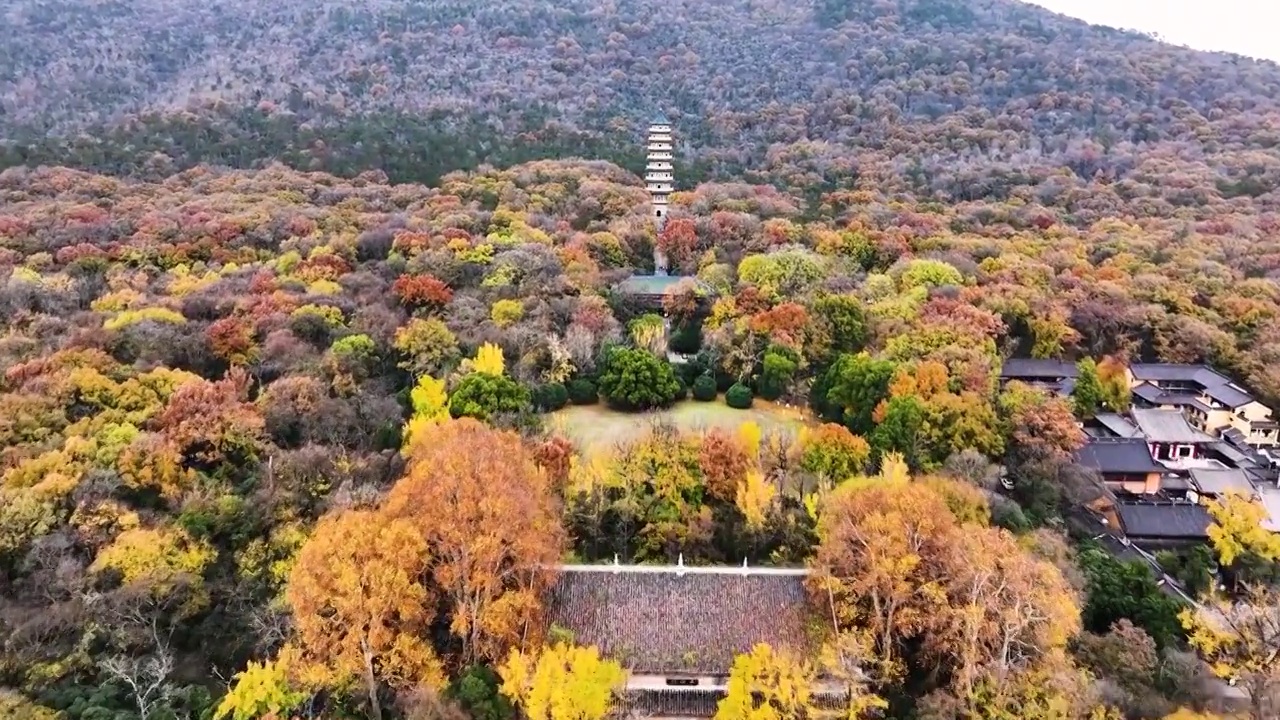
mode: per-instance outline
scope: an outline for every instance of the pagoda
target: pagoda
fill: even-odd
[[[672,161],[673,157],[672,130],[670,120],[660,114],[651,121],[648,131],[645,180],[647,189],[651,197],[651,211],[657,232],[661,233],[668,215],[668,201],[673,189],[674,178]],[[661,252],[655,249],[655,274],[663,276],[667,275],[667,261]]]
[[[674,185],[672,125],[664,115],[659,114],[649,124],[646,143],[646,166],[644,179],[650,198],[650,214],[653,220],[656,233],[661,233],[668,218],[669,200]],[[668,269],[668,259],[655,242],[653,253],[654,261],[654,273],[650,275],[633,275],[617,284],[616,289],[640,303],[642,307],[661,310],[665,298],[684,277],[670,275]],[[705,294],[710,289],[696,277],[692,281]]]

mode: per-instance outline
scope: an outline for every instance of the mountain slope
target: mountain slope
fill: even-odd
[[[245,166],[276,155],[297,164],[348,172],[374,167],[401,147],[429,147],[417,161],[426,174],[394,166],[392,174],[421,179],[488,159],[503,162],[576,151],[621,159],[647,115],[662,109],[677,123],[687,157],[705,161],[699,172],[751,167],[801,183],[831,184],[863,174],[903,182],[902,190],[954,200],[1001,196],[1012,186],[1067,166],[1080,180],[1133,178],[1154,157],[1173,165],[1146,172],[1183,172],[1224,195],[1267,195],[1276,185],[1275,151],[1280,142],[1280,69],[1273,64],[1167,46],[1141,36],[1092,26],[1009,0],[814,0],[792,3],[763,0],[566,0],[559,3],[438,0],[252,3],[245,0],[111,0],[77,13],[66,0],[21,0],[6,12],[13,31],[0,47],[0,103],[10,146],[6,163],[60,161],[126,171],[137,169],[118,150],[164,152],[180,164],[207,160]],[[64,139],[79,129],[106,134],[105,148]],[[1201,205],[1212,199],[1192,192],[1182,204]]]

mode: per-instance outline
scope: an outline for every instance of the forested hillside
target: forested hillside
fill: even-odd
[[[1273,64],[1170,47],[1137,35],[1093,27],[1009,0],[744,0],[507,2],[435,0],[256,3],[245,0],[116,0],[89,4],[20,0],[5,8],[7,35],[0,47],[0,127],[5,163],[53,163],[161,176],[198,162],[250,166],[280,157],[296,167],[349,174],[380,168],[394,180],[437,181],[441,173],[490,161],[502,166],[539,157],[582,155],[633,166],[640,125],[657,110],[672,117],[687,167],[677,169],[684,183],[750,170],[757,179],[805,188],[836,186],[853,177],[873,177],[883,188],[941,200],[1002,199],[1029,185],[1032,199],[1089,215],[1081,189],[1100,183],[1148,216],[1233,198],[1261,198],[1275,190],[1280,134],[1280,69]],[[1149,199],[1141,186],[1166,175],[1168,188]]]
[[[850,720],[1199,720],[1214,694],[1196,650],[1251,692],[1250,720],[1274,720],[1280,710],[1279,540],[1259,526],[1265,510],[1245,500],[1213,506],[1212,542],[1164,554],[1161,563],[1203,601],[1216,575],[1260,587],[1211,613],[1188,613],[1142,562],[1126,562],[1066,531],[1075,509],[1104,489],[1074,458],[1085,440],[1079,420],[1128,405],[1127,362],[1209,363],[1277,408],[1280,386],[1280,67],[1093,27],[1008,0],[567,0],[552,4],[527,0],[13,0],[0,9],[0,536],[0,717],[21,720],[599,720],[622,713],[621,668],[548,621],[556,564],[620,562],[809,567],[796,617],[819,652],[795,658],[780,648],[740,648],[719,720],[745,720],[767,690],[788,717],[814,717],[817,673],[846,690]],[[661,233],[650,222],[640,132],[656,111],[674,123],[679,187]],[[997,378],[1010,356],[1078,360],[1083,391],[1069,399]],[[651,271],[657,246],[680,278],[655,307],[617,290],[624,279]],[[565,429],[567,415],[625,422],[637,433],[595,446]],[[645,423],[637,411],[723,411],[731,428]],[[768,410],[793,419],[779,430],[746,419]],[[698,604],[673,597],[673,612],[699,613]]]
[[[870,685],[901,717],[954,718],[957,705],[1017,703],[1048,681],[1080,720],[1106,705],[1142,719],[1203,698],[1173,605],[1147,573],[1091,549],[1078,558],[1052,526],[1093,487],[1069,459],[1082,440],[1069,402],[1015,385],[1000,393],[994,377],[1004,354],[1101,358],[1104,387],[1124,360],[1211,361],[1277,399],[1280,302],[1274,283],[1277,217],[1241,205],[1205,220],[1109,217],[1075,230],[1037,203],[910,204],[869,186],[825,195],[806,219],[801,198],[758,184],[706,184],[673,197],[673,218],[655,238],[640,180],[607,162],[545,162],[447,177],[439,187],[395,185],[372,173],[350,180],[274,167],[255,172],[195,169],[151,183],[53,168],[0,174],[0,264],[4,269],[0,350],[0,688],[0,700],[22,718],[149,720],[217,716],[255,720],[272,707],[315,719],[394,706],[406,718],[433,718],[439,695],[478,719],[511,717],[492,668],[539,637],[543,580],[526,569],[565,558],[707,563],[853,563],[847,577],[866,577],[838,519],[888,511],[908,524],[929,519],[929,562],[901,582],[945,586],[959,609],[974,557],[991,558],[1010,583],[985,611],[1024,601],[1049,615],[1021,629],[1021,653],[1003,660],[952,645],[952,625],[885,627],[885,674]],[[626,447],[590,458],[544,420],[569,400],[630,410],[667,405],[690,391],[698,398],[750,406],[753,395],[810,403],[824,423],[794,436],[659,429]],[[668,366],[660,319],[610,291],[615,281],[649,264],[656,241],[688,280],[666,300],[674,347],[698,353],[688,365]],[[856,618],[872,586],[841,588]],[[375,587],[346,583],[353,569],[386,574]],[[1018,482],[1011,497],[997,493],[1000,461]],[[995,683],[1004,695],[966,695],[964,683]],[[920,606],[913,611],[956,623],[967,614]],[[846,480],[879,467],[879,480]]]

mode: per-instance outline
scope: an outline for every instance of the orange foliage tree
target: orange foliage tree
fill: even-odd
[[[473,419],[464,418],[415,433],[407,450],[409,472],[391,489],[385,511],[412,524],[425,539],[433,560],[429,574],[449,605],[451,631],[461,641],[464,663],[480,659],[497,660],[536,627],[541,611],[541,592],[551,578],[547,568],[557,563],[566,541],[560,523],[560,506],[545,472],[539,468],[533,455],[515,433],[495,430]]]
[[[285,594],[293,614],[307,679],[334,687],[350,680],[363,683],[374,720],[382,718],[379,690],[383,685],[400,688],[423,685],[438,688],[444,685],[443,669],[430,644],[429,633],[437,601],[432,592],[421,580],[430,562],[427,544],[411,522],[370,511],[350,511],[323,518],[300,552],[291,573]]]

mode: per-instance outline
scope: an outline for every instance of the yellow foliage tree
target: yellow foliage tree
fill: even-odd
[[[234,685],[223,698],[214,715],[215,720],[255,720],[266,717],[286,717],[289,710],[299,705],[306,700],[308,694],[290,688],[286,660],[258,663],[250,661],[245,670],[233,676]]]
[[[216,551],[206,543],[192,538],[181,528],[135,528],[122,533],[96,556],[90,570],[101,572],[109,570],[118,572],[123,583],[128,584],[139,582],[146,583],[154,594],[161,596],[171,592],[182,577],[193,581],[194,599],[187,609],[194,610],[203,604],[205,599],[199,589],[199,581],[205,569],[216,558]]]
[[[64,720],[65,714],[49,708],[35,704],[16,692],[5,689],[0,689],[0,718],[7,720]]]
[[[964,524],[973,524],[983,526],[989,525],[991,515],[987,497],[981,489],[971,484],[937,476],[929,476],[920,481],[941,496],[958,521]]]
[[[742,445],[746,450],[750,458],[754,460],[758,457],[763,435],[762,431],[759,425],[753,421],[748,421],[741,424],[738,429],[738,436]]]
[[[860,720],[888,707],[888,701],[870,690],[873,679],[868,672],[873,654],[872,641],[867,633],[855,629],[837,633],[821,648],[821,666],[832,681],[839,683],[845,694],[844,705],[839,715],[842,720]]]
[[[1210,501],[1207,508],[1214,521],[1208,526],[1207,535],[1218,554],[1221,565],[1230,566],[1239,556],[1250,553],[1271,561],[1280,559],[1280,536],[1263,528],[1262,523],[1267,517],[1266,510],[1256,501],[1237,493],[1228,493],[1222,501]]]
[[[522,319],[524,312],[523,304],[519,300],[502,299],[494,302],[491,308],[491,318],[498,327],[505,328],[517,322]]]
[[[725,696],[718,705],[714,720],[791,720],[811,716],[815,709],[813,699],[814,668],[807,663],[778,652],[767,644],[762,643],[755,646],[750,653],[739,655],[732,666]]]
[[[1165,716],[1162,720],[1223,720],[1222,716],[1212,713],[1200,712],[1186,708],[1179,708],[1179,709]]]
[[[389,492],[385,508],[391,516],[406,519],[426,542],[433,560],[428,571],[442,594],[450,616],[448,626],[461,643],[463,662],[503,658],[510,647],[521,643],[541,613],[541,592],[551,577],[540,569],[559,560],[564,542],[559,503],[546,472],[539,468],[530,449],[512,432],[499,431],[468,417],[438,425],[416,437],[408,450],[409,470]]]
[[[472,372],[496,375],[502,375],[506,369],[501,348],[492,343],[485,343],[478,349],[476,357],[470,362],[470,368]]]
[[[506,661],[497,669],[503,681],[499,690],[521,708],[527,720],[601,720],[612,713],[616,696],[626,679],[626,673],[618,663],[602,658],[595,647],[581,647],[558,643],[550,647],[528,654],[512,649]]]
[[[737,507],[744,517],[748,528],[755,530],[762,529],[778,492],[776,487],[765,479],[764,475],[758,471],[749,471],[744,480],[738,484],[735,502]]]
[[[1188,633],[1188,641],[1204,658],[1217,677],[1238,681],[1247,691],[1251,703],[1250,716],[1255,720],[1269,720],[1280,716],[1280,590],[1273,588],[1250,588],[1242,601],[1216,600],[1198,609],[1186,609],[1178,616]]]
[[[403,433],[403,447],[408,448],[415,434],[428,427],[450,420],[448,397],[443,380],[438,380],[428,375],[422,375],[411,392],[410,396],[413,412]]]
[[[925,715],[935,717],[943,716],[959,720],[1096,720],[1123,720],[1123,715],[1111,708],[1097,705],[1087,692],[1092,678],[1072,664],[1065,653],[1057,652],[1031,666],[1011,671],[988,669],[969,693],[960,692],[958,697],[949,693],[952,705],[944,715],[935,711]]]
[[[411,523],[369,511],[351,511],[321,519],[311,539],[302,548],[290,576],[285,596],[292,610],[306,676],[334,687],[356,680],[363,681],[374,720],[383,718],[377,693],[383,684],[396,688],[419,686],[441,688],[445,682],[442,666],[427,639],[437,602],[421,581],[429,562],[427,543]]]
[[[880,479],[885,483],[894,484],[902,484],[909,480],[909,466],[902,453],[891,452],[885,454],[881,461]]]

